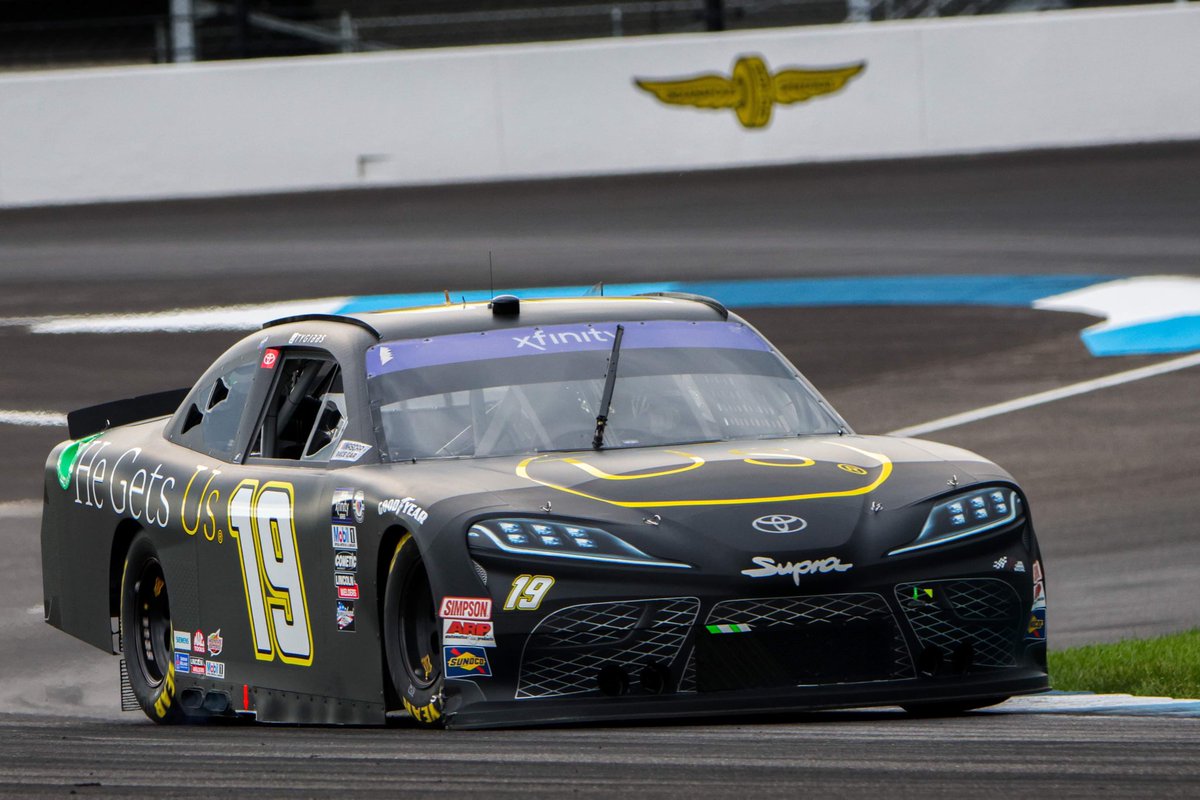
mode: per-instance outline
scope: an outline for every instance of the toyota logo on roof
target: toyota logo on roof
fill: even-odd
[[[794,515],[782,514],[762,516],[754,520],[752,525],[756,530],[766,533],[797,533],[807,528],[807,521]]]

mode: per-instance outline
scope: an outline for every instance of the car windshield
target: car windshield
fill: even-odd
[[[390,460],[518,455],[591,448],[617,323],[582,323],[476,332],[386,342],[367,350],[366,367],[371,405]],[[639,447],[751,438],[773,438],[839,431],[839,422],[787,363],[753,330],[737,322],[644,321],[624,323],[618,370],[603,444],[605,448]]]

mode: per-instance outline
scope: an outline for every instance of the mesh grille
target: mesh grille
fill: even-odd
[[[642,667],[654,664],[670,669],[699,612],[698,598],[674,598],[580,605],[560,610],[543,619],[529,637],[523,658],[516,698],[527,698],[598,693],[597,677],[601,669],[609,665],[621,667],[628,674],[631,690],[639,691],[639,672]]]
[[[835,595],[822,595],[733,600],[720,602],[710,612],[706,624],[745,624],[755,630],[791,628],[815,624],[886,620],[892,631],[892,678],[914,677],[915,671],[907,645],[891,610],[882,596],[874,593],[850,593]]]
[[[689,655],[680,683],[678,692],[697,692],[697,678],[696,659],[694,649]]]
[[[1016,647],[1019,638],[1020,604],[1015,590],[1007,583],[998,579],[964,579],[901,584],[896,586],[896,595],[908,621],[923,646],[932,647],[951,653],[968,644],[973,651],[973,664],[988,667],[1013,666],[1016,662]]]

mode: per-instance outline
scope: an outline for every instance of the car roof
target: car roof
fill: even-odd
[[[653,320],[724,321],[731,315],[716,301],[704,297],[679,294],[659,294],[628,297],[604,297],[540,298],[519,300],[519,313],[507,314],[494,311],[490,302],[470,302],[339,315],[307,315],[286,318],[267,323],[264,328],[309,321],[344,322],[376,333],[381,342],[450,334],[564,324]]]

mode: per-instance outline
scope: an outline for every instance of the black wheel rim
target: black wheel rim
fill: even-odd
[[[401,658],[409,678],[417,689],[431,688],[441,677],[440,639],[440,628],[435,610],[427,573],[422,564],[417,563],[405,582],[400,601],[400,634]]]
[[[171,623],[167,588],[160,564],[156,559],[148,559],[133,586],[133,601],[136,615],[137,641],[137,661],[146,680],[152,686],[158,686],[164,680],[169,669],[173,652],[173,631]]]

